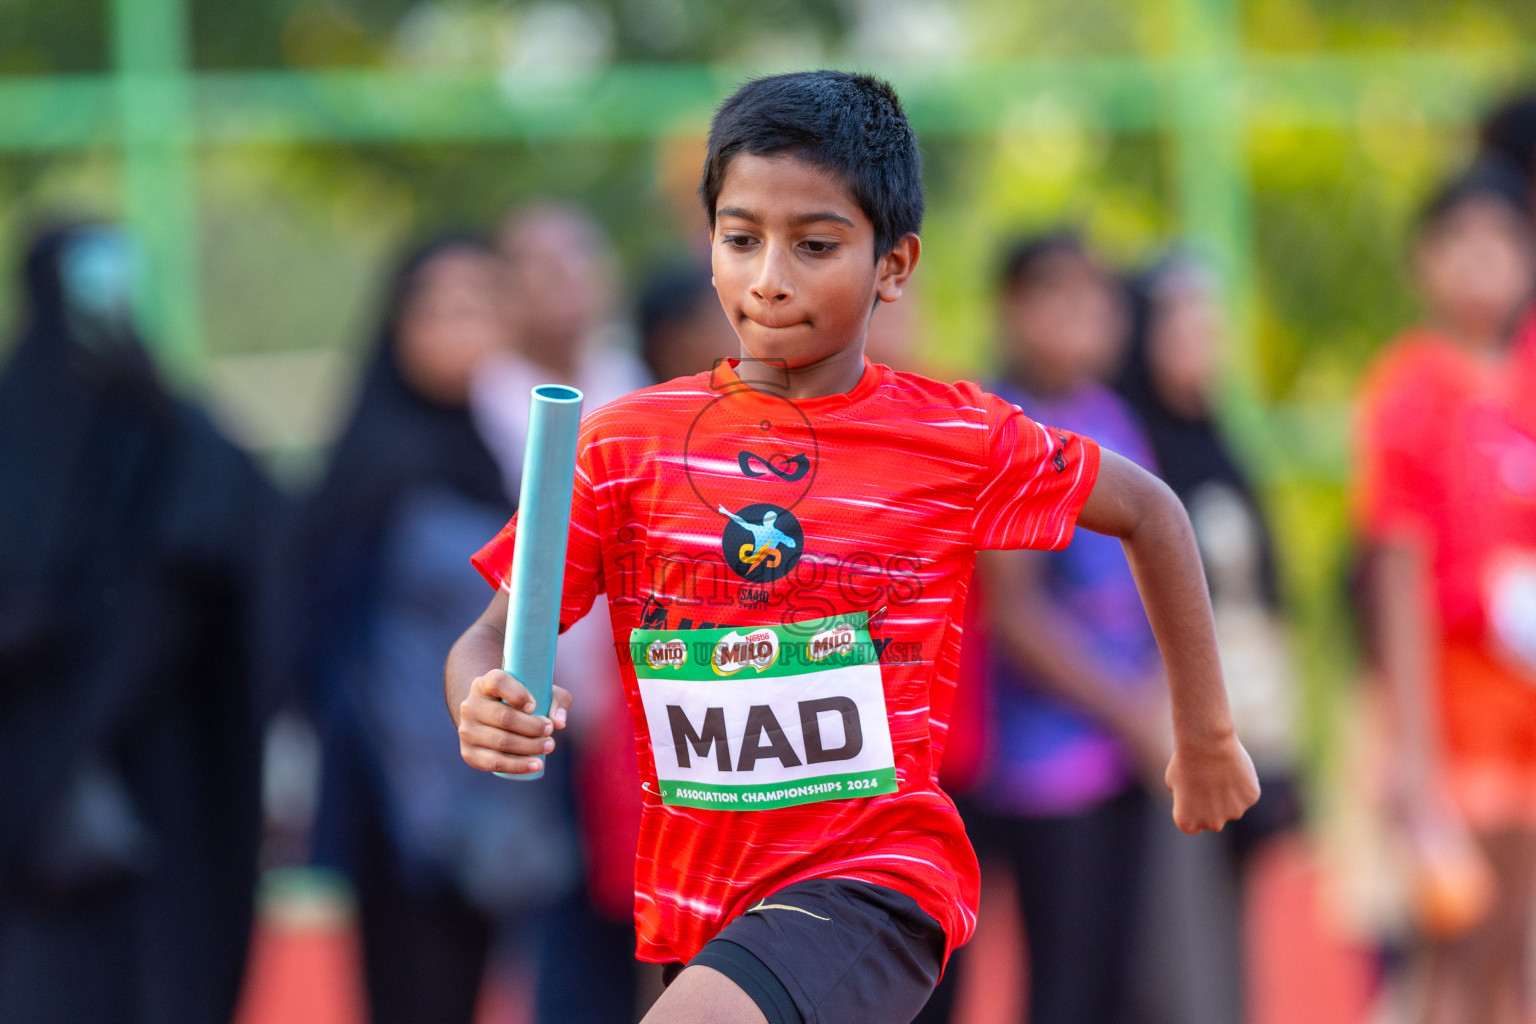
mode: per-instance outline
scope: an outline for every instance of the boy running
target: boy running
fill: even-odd
[[[1202,569],[1182,506],[1156,478],[1085,438],[1044,427],[971,384],[946,385],[867,362],[862,347],[875,304],[898,301],[919,259],[923,194],[918,146],[892,89],[868,76],[825,71],[768,77],[744,85],[715,115],[701,190],[709,220],[715,289],[742,343],[742,359],[638,392],[598,409],[583,423],[560,621],[576,622],[601,590],[608,596],[640,753],[645,804],[635,873],[639,958],[672,965],[672,983],[644,1020],[653,1024],[887,1024],[912,1020],[929,996],[949,953],[972,935],[978,896],[978,866],[953,804],[936,783],[957,669],[963,606],[977,550],[1064,547],[1077,523],[1123,540],[1167,666],[1177,747],[1167,772],[1177,823],[1188,832],[1219,828],[1255,802],[1258,782],[1230,722]],[[486,771],[537,771],[565,723],[570,696],[557,688],[549,718],[535,716],[526,690],[499,666],[516,518],[474,558],[499,593],[449,654],[444,683],[467,763]]]

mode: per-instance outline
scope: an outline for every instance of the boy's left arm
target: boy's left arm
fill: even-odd
[[[1261,791],[1252,762],[1236,736],[1221,672],[1207,584],[1191,524],[1181,502],[1165,484],[1133,462],[1102,449],[1098,478],[1078,517],[1079,526],[1121,539],[1165,665],[1172,703],[1175,749],[1164,778],[1174,797],[1173,818],[1183,832],[1218,831],[1256,802]]]

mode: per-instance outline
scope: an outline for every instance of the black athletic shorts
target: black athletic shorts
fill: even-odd
[[[939,979],[946,942],[942,927],[910,897],[888,888],[854,880],[814,879],[790,885],[757,902],[731,922],[688,963],[718,969],[757,1002],[770,1024],[908,1024],[925,1005]],[[684,966],[672,963],[663,976],[669,983]]]

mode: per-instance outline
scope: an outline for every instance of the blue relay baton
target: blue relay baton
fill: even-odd
[[[502,668],[523,684],[536,701],[535,715],[549,715],[575,471],[577,441],[583,394],[575,388],[561,385],[543,385],[533,388],[520,494],[516,540],[509,578],[509,600]],[[530,780],[543,776],[543,771],[517,774],[496,773],[505,779]]]

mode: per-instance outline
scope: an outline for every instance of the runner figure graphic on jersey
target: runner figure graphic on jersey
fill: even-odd
[[[753,584],[766,585],[783,578],[793,569],[805,551],[806,543],[804,531],[796,516],[783,506],[766,502],[747,505],[732,513],[723,505],[717,505],[717,511],[727,519],[721,538],[721,552],[727,566],[739,578]]]
[[[751,569],[756,567],[766,559],[770,568],[778,566],[782,557],[778,549],[782,545],[791,549],[797,547],[795,539],[776,527],[777,512],[771,510],[763,511],[761,524],[754,524],[729,511],[722,505],[717,509],[740,526],[749,531],[754,539],[751,545],[743,545],[738,557]]]

